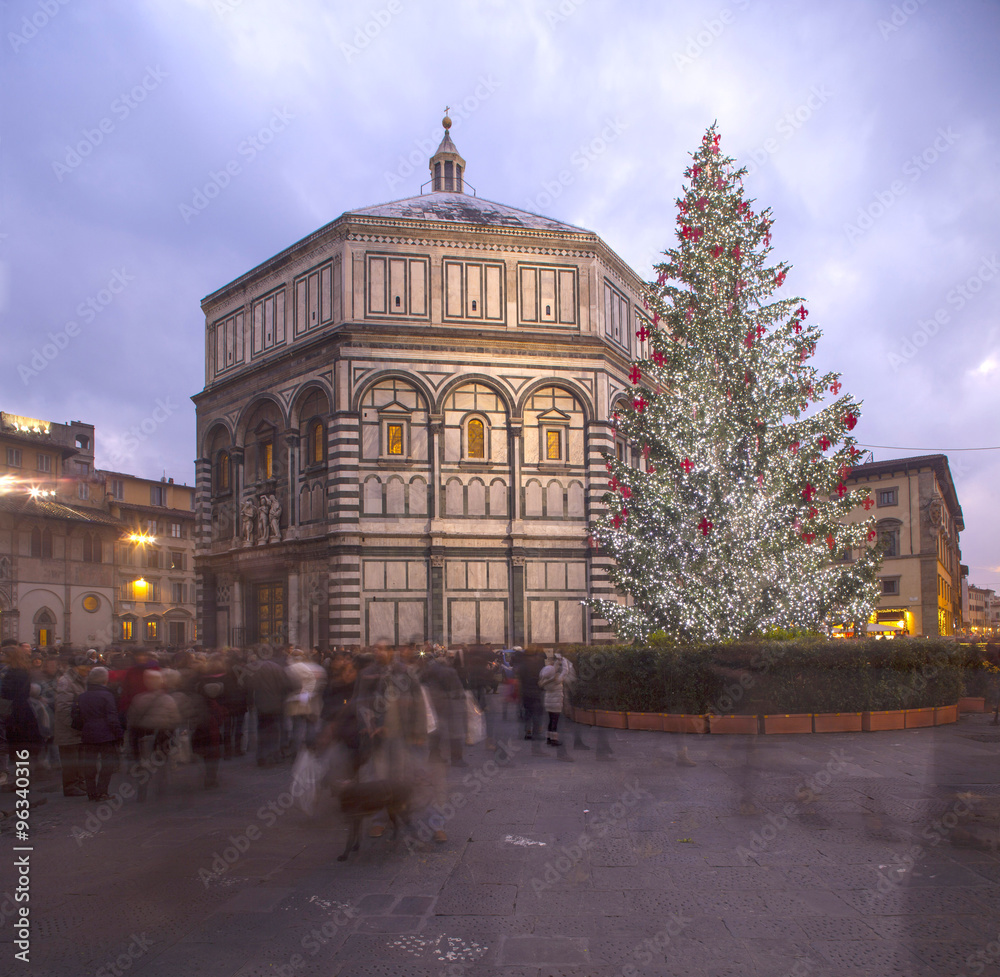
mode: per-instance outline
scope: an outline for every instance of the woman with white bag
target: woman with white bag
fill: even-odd
[[[563,709],[564,685],[571,684],[573,673],[572,664],[564,657],[557,652],[539,673],[538,684],[544,691],[544,706],[549,718],[547,738],[547,746],[559,747],[558,730],[558,721]]]

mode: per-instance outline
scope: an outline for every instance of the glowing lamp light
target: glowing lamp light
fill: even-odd
[[[156,540],[154,536],[143,533],[131,533],[128,537],[128,541],[141,544],[152,544],[156,542]]]

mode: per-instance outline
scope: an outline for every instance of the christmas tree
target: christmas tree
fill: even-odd
[[[769,208],[756,214],[742,192],[743,170],[721,154],[714,124],[695,153],[678,206],[678,247],[664,252],[655,282],[647,283],[644,303],[650,317],[638,328],[639,356],[631,368],[631,406],[614,414],[618,433],[642,451],[637,467],[608,455],[607,513],[591,528],[591,543],[616,561],[609,572],[617,588],[631,597],[628,607],[610,599],[590,602],[624,640],[641,640],[658,630],[679,641],[710,641],[751,637],[775,628],[818,629],[830,623],[864,623],[879,601],[875,575],[881,560],[872,519],[849,524],[844,518],[854,506],[872,507],[867,490],[849,491],[845,483],[859,453],[852,432],[860,416],[860,403],[843,391],[839,373],[820,374],[809,362],[820,336],[801,297],[771,299],[784,283],[791,266],[770,261],[772,220]]]

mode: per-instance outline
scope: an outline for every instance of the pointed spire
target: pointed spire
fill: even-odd
[[[465,161],[460,155],[450,136],[452,121],[448,115],[448,107],[446,107],[442,124],[445,131],[441,143],[429,162],[429,168],[432,179],[432,190],[436,191],[464,193],[464,181]]]

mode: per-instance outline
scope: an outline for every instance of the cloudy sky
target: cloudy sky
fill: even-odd
[[[998,121],[1000,6],[995,0],[840,0],[835,4],[756,0],[550,0],[469,0],[448,4],[399,0],[267,2],[260,0],[1,1],[3,64],[0,134],[0,321],[3,331],[0,409],[57,421],[80,419],[96,424],[98,465],[191,482],[195,455],[193,395],[205,382],[202,297],[349,209],[418,194],[445,104],[452,106],[453,134],[479,195],[595,230],[644,277],[674,232],[674,204],[688,155],[712,120],[719,120],[723,150],[751,168],[747,192],[773,211],[775,256],[795,265],[786,287],[806,298],[823,335],[816,366],[841,370],[846,387],[865,402],[858,433],[877,459],[947,450],[965,517],[962,550],[974,583],[1000,588],[1000,451],[957,451],[1000,444]]]

